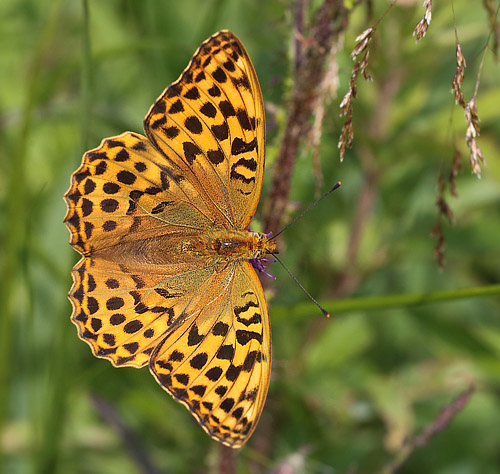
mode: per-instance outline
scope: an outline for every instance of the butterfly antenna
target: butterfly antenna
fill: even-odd
[[[292,225],[306,213],[320,202],[335,190],[341,186],[341,182],[339,181],[331,187],[329,191],[326,192],[323,196],[318,199],[304,210],[275,235],[271,236],[269,240],[273,240],[287,229]]]
[[[296,278],[291,272],[277,256],[276,254],[271,252],[273,256],[281,265],[302,290],[316,305],[322,312],[323,313],[325,317],[330,318],[330,314],[324,309]]]

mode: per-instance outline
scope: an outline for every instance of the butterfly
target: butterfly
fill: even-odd
[[[264,406],[269,384],[271,365],[271,334],[267,303],[256,271],[265,255],[275,252],[277,245],[264,234],[247,230],[258,205],[263,178],[265,155],[265,117],[262,95],[254,67],[240,40],[230,31],[222,30],[202,43],[177,81],[168,86],[152,106],[144,121],[145,136],[130,132],[104,139],[98,147],[85,153],[81,165],[72,175],[70,188],[64,196],[68,208],[64,221],[70,232],[70,245],[83,256],[72,270],[73,285],[68,295],[73,307],[72,319],[82,340],[89,344],[95,356],[107,359],[115,366],[143,367],[147,365],[160,386],[186,407],[212,438],[232,448],[242,447],[254,431]]]

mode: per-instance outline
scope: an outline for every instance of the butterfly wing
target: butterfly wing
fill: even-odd
[[[203,266],[203,261],[190,265],[185,263],[181,266],[167,265],[158,266],[139,261],[110,260],[100,257],[84,257],[74,268],[72,274],[74,282],[69,297],[73,305],[72,320],[78,328],[79,337],[89,344],[95,356],[108,359],[114,366],[126,366],[141,367],[147,364],[153,349],[160,343],[168,329],[189,304],[193,307],[205,304],[197,291],[213,277],[214,270],[213,266]]]
[[[115,365],[142,366],[147,363],[149,353],[175,317],[185,301],[214,270],[207,267],[209,259],[189,252],[189,243],[199,241],[200,235],[223,218],[213,206],[205,202],[188,180],[184,179],[174,164],[165,162],[164,156],[157,151],[144,136],[128,132],[118,136],[104,140],[98,148],[85,154],[80,168],[73,174],[71,186],[65,196],[68,210],[64,220],[71,233],[70,244],[85,257],[74,268],[72,274],[74,283],[69,295],[73,308],[72,321],[77,325],[80,337],[88,343],[96,356],[107,358]]]
[[[173,324],[163,340],[151,354],[150,369],[159,384],[177,400],[186,406],[207,433],[216,440],[234,448],[242,446],[252,434],[262,411],[268,390],[271,364],[271,344],[270,323],[262,287],[254,270],[248,262],[237,262],[229,265],[222,273],[217,273],[217,283],[207,282],[211,290],[210,298],[197,314],[193,314],[189,304],[186,310],[192,317],[183,317]]]
[[[256,73],[245,49],[237,37],[229,31],[223,30],[212,36],[200,46],[179,79],[168,87],[152,106],[144,122],[145,131],[150,140],[169,159],[174,160],[204,198],[215,205],[226,218],[229,227],[247,228],[254,215],[259,199],[263,175],[265,151],[265,119],[262,95]]]
[[[182,175],[182,171],[172,162],[168,162],[163,155],[156,150],[146,138],[136,133],[127,132],[121,135],[103,140],[98,148],[85,153],[81,165],[73,175],[70,187],[64,197],[68,207],[64,220],[71,234],[70,243],[83,256],[115,246],[120,243],[144,240],[155,236],[178,232],[203,231],[225,220],[217,208],[203,198],[193,184]]]

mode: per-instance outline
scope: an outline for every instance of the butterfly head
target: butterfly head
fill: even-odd
[[[271,278],[275,279],[275,277],[266,271],[265,263],[269,262],[273,262],[276,260],[271,260],[265,257],[269,254],[273,254],[277,252],[276,246],[276,242],[273,240],[269,240],[269,236],[272,234],[266,234],[262,233],[254,232],[250,230],[249,232],[254,238],[256,243],[255,254],[253,257],[248,259],[253,268],[259,272],[265,274]]]
[[[268,234],[257,232],[249,231],[249,234],[253,237],[254,243],[254,254],[251,258],[259,260],[264,259],[267,255],[271,254],[276,253],[276,241],[269,239],[270,234]]]

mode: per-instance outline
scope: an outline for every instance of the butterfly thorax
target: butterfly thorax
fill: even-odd
[[[227,261],[257,259],[263,258],[268,254],[276,251],[276,242],[269,240],[264,233],[245,231],[224,229],[208,233],[206,242],[204,244],[207,251],[220,261]]]

